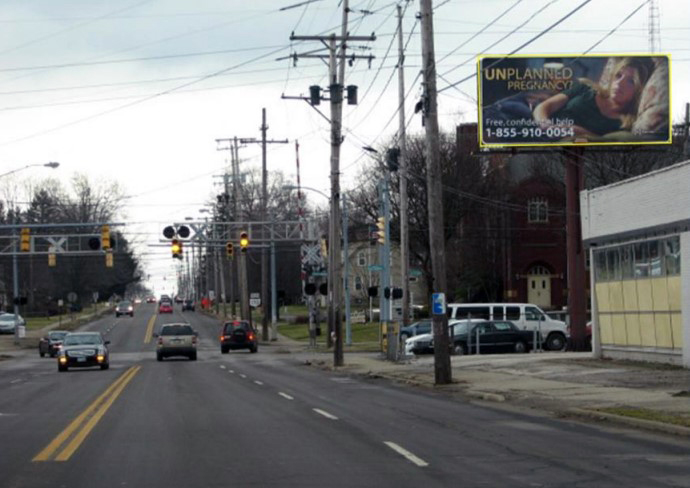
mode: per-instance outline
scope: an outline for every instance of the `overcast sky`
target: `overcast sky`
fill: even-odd
[[[195,216],[215,190],[213,176],[223,174],[228,154],[217,150],[215,139],[227,137],[260,137],[261,109],[267,108],[270,139],[289,139],[292,144],[271,146],[268,157],[269,171],[278,170],[295,179],[294,141],[299,139],[302,184],[329,192],[329,126],[304,101],[282,100],[281,95],[306,95],[310,84],[326,85],[327,68],[321,61],[312,59],[275,61],[282,57],[323,47],[316,42],[290,43],[291,31],[299,35],[340,33],[341,10],[339,0],[322,0],[280,11],[302,0],[70,0],[4,0],[0,5],[0,172],[39,162],[60,161],[60,169],[31,168],[20,176],[37,178],[50,172],[66,182],[75,171],[120,182],[130,197],[122,221],[131,222],[127,230],[143,244],[140,249],[158,292],[172,292],[175,265],[168,250],[145,246],[159,242],[163,226]],[[438,73],[440,123],[449,132],[460,122],[477,121],[476,84],[473,77],[454,88],[442,89],[475,73],[477,54],[506,54],[533,38],[585,2],[584,7],[519,52],[523,54],[581,54],[598,43],[591,53],[649,53],[649,3],[642,0],[437,0],[434,22]],[[351,35],[377,34],[377,41],[350,45],[359,54],[374,54],[370,69],[366,60],[347,68],[346,83],[359,85],[360,105],[344,109],[345,140],[341,162],[343,188],[351,187],[366,158],[362,145],[377,147],[395,134],[397,97],[397,42],[391,46],[396,25],[395,2],[380,0],[351,0]],[[690,15],[687,0],[660,0],[660,52],[672,54],[673,116],[679,120],[690,97]],[[420,2],[403,2],[406,55],[407,111],[409,115],[419,96],[420,42],[419,25],[415,18]],[[243,168],[260,167],[259,145],[242,149]],[[411,117],[409,132],[422,131],[419,117]]]

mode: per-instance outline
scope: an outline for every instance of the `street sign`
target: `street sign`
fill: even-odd
[[[67,298],[69,302],[73,303],[77,301],[78,297],[77,293],[73,292],[69,292],[67,295]]]
[[[312,272],[311,275],[314,276],[327,276],[328,274],[327,272],[323,271],[319,271],[315,272]]]
[[[369,265],[368,268],[369,271],[383,271],[384,267],[380,265]]]
[[[411,269],[410,270],[410,276],[413,277],[418,277],[422,275],[423,274],[421,270],[419,269],[413,268]]]
[[[98,291],[94,291],[92,294],[93,302],[96,303],[98,302],[99,297],[99,293]]]
[[[251,307],[258,307],[262,304],[261,303],[260,293],[255,292],[250,294],[250,296],[249,303]]]
[[[444,293],[432,293],[432,313],[435,315],[442,315],[446,313],[446,299]]]

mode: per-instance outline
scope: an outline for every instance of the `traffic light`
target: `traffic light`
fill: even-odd
[[[377,236],[378,234],[377,240],[379,244],[384,245],[385,245],[386,241],[386,232],[385,217],[379,217],[376,224],[377,228]]]
[[[249,239],[248,234],[245,230],[240,233],[240,244],[241,252],[244,253],[246,252],[249,245]]]
[[[111,248],[110,237],[110,229],[108,225],[103,225],[101,229],[101,247],[103,250],[107,250]]]
[[[328,239],[324,237],[325,238],[322,238],[320,242],[321,254],[323,259],[326,260],[328,259]]]
[[[30,250],[30,229],[28,228],[23,228],[21,229],[20,240],[20,251],[23,252],[29,252]]]
[[[51,267],[55,267],[56,265],[56,254],[51,252],[51,253],[48,254],[48,266]]]
[[[172,256],[173,258],[182,259],[182,246],[181,242],[177,239],[173,239],[171,245]]]
[[[233,259],[234,255],[234,246],[232,242],[227,242],[226,245],[226,254],[229,259]]]
[[[106,267],[111,268],[113,267],[113,255],[112,250],[108,249],[107,251],[106,249],[106,254],[105,259],[106,257],[105,263]]]

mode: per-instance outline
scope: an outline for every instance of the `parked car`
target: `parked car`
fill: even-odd
[[[434,352],[433,343],[433,334],[430,330],[430,332],[411,337],[404,342],[404,349],[406,355],[432,354]],[[451,344],[452,344],[454,335],[463,333],[463,329],[460,327],[456,327],[456,324],[465,323],[482,323],[486,321],[483,319],[467,319],[465,320],[449,320],[449,333]]]
[[[401,340],[406,340],[407,338],[422,334],[431,333],[432,323],[432,319],[426,319],[407,326],[400,329],[400,334]]]
[[[25,325],[26,323],[24,319],[19,315],[18,315],[8,313],[0,315],[0,334],[15,334],[15,325]]]
[[[488,320],[513,322],[520,330],[539,331],[545,339],[545,349],[552,350],[563,350],[567,343],[568,333],[565,322],[553,319],[547,315],[536,305],[524,303],[452,303],[447,306],[448,317],[452,319],[479,318]]]
[[[63,372],[67,371],[69,367],[90,367],[99,366],[101,370],[105,370],[109,368],[109,354],[108,345],[111,341],[105,341],[100,332],[73,332],[67,334],[64,338],[62,346],[58,353],[58,371]]]
[[[173,310],[172,303],[168,301],[164,301],[160,303],[159,308],[159,314],[168,313],[172,314]]]
[[[244,349],[248,349],[252,353],[258,352],[258,340],[256,332],[248,321],[233,321],[224,323],[220,338],[220,343],[221,353],[227,354],[229,350]]]
[[[40,357],[44,357],[46,353],[51,357],[55,357],[62,346],[64,338],[68,333],[68,331],[58,330],[53,330],[46,336],[40,339],[38,348]]]
[[[509,321],[487,321],[475,324],[468,324],[465,320],[455,326],[456,330],[453,336],[453,342],[451,348],[452,354],[459,355],[471,353],[527,353],[533,348],[535,335],[533,331],[520,330],[515,324]]]
[[[156,303],[156,300],[154,296],[150,296],[146,298],[146,303]]]
[[[182,305],[182,311],[195,311],[195,302],[192,300],[187,299],[186,301],[185,299]]]
[[[118,317],[121,315],[129,315],[133,318],[133,304],[129,301],[122,301],[117,304],[115,309],[116,317]]]
[[[192,360],[197,360],[197,349],[198,335],[189,323],[172,323],[162,325],[160,331],[153,336],[158,339],[157,344],[156,355],[157,361],[162,361],[164,358],[172,356],[185,356]]]

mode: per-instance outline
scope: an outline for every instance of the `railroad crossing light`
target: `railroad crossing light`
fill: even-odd
[[[229,259],[233,259],[234,255],[234,246],[232,242],[227,242],[226,245],[226,254]]]
[[[101,247],[103,250],[107,250],[111,248],[110,237],[110,229],[108,225],[103,225],[101,229]]]
[[[30,229],[28,228],[22,228],[21,230],[20,241],[20,251],[23,252],[29,252],[30,250]]]
[[[379,217],[376,224],[377,228],[377,236],[378,234],[377,240],[379,244],[385,245],[386,241],[385,222],[385,217]]]
[[[173,239],[171,245],[172,258],[176,258],[181,259],[182,255],[182,245],[180,241],[176,239]]]
[[[249,239],[248,234],[245,230],[240,233],[240,242],[241,252],[245,253],[246,252],[249,245]]]

